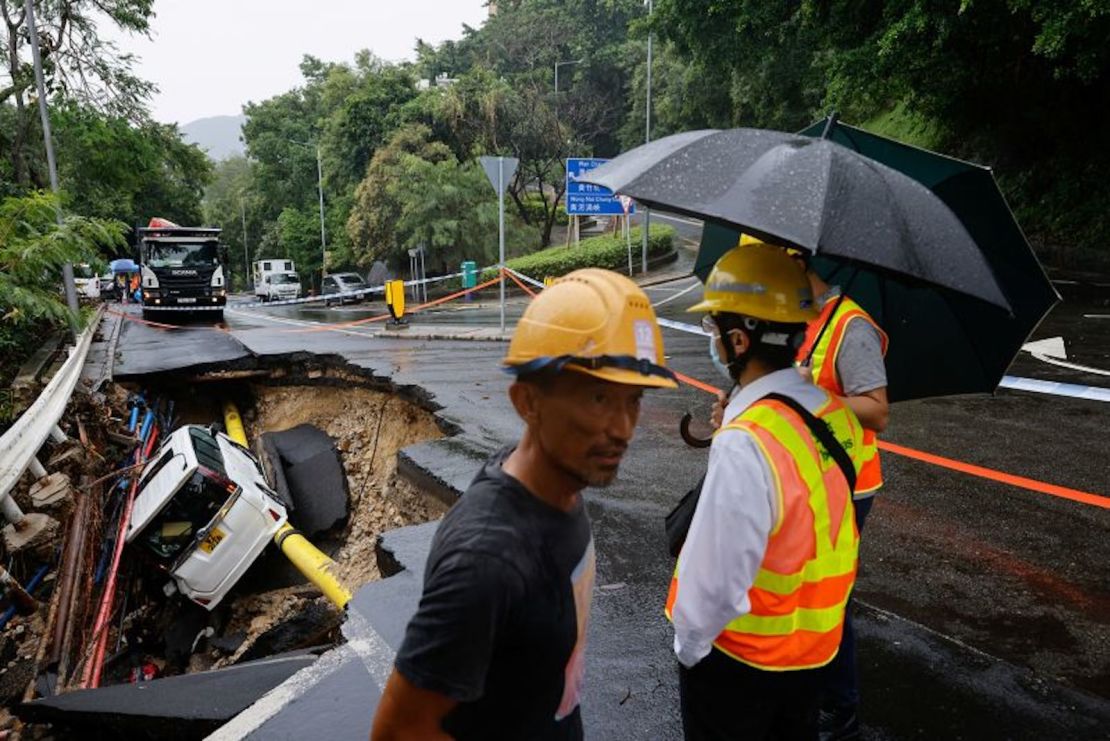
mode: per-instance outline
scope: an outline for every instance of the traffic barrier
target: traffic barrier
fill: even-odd
[[[79,378],[94,334],[102,314],[98,311],[69,352],[69,357],[34,401],[0,438],[0,459],[4,464],[0,469],[0,509],[8,521],[18,526],[25,516],[9,495],[23,473],[30,466],[34,466],[38,473],[45,475],[45,471],[35,458],[38,451],[56,429]]]

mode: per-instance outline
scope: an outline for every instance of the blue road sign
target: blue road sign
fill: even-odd
[[[609,189],[580,181],[590,171],[609,161],[608,159],[592,158],[569,158],[566,162],[566,183],[565,206],[568,215],[621,215],[625,213],[618,197]],[[629,213],[635,213],[635,204],[630,206]]]

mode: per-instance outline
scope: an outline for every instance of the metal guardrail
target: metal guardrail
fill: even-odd
[[[23,519],[23,514],[9,495],[28,466],[40,473],[42,469],[35,456],[48,437],[57,437],[60,433],[57,427],[79,378],[93,337],[103,314],[102,306],[79,337],[75,345],[69,349],[69,357],[32,404],[0,438],[0,508],[5,518],[14,523]]]

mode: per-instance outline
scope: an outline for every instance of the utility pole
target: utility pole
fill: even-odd
[[[318,178],[319,207],[322,251],[322,260],[321,293],[323,290],[323,283],[326,276],[326,237],[325,226],[324,203],[322,184],[322,168],[320,147],[318,143],[316,147]]]
[[[245,208],[243,196],[241,192],[240,199],[242,226],[242,230],[244,251],[245,267],[244,290],[248,292],[251,288],[251,276],[248,245],[247,240],[247,230],[245,216]]]
[[[59,188],[55,156],[52,141],[52,136],[46,97],[38,34],[35,22],[33,0],[25,0],[25,12],[31,45],[39,108],[52,192],[57,196],[59,192]],[[78,332],[77,322],[79,309],[76,292],[73,265],[67,261],[63,266],[63,279],[67,305],[72,313],[70,324],[75,340]],[[59,203],[57,214],[57,219],[59,226],[63,223]]]
[[[647,46],[646,91],[645,122],[645,145],[651,141],[651,105],[652,81],[653,34],[649,31]],[[642,235],[642,272],[646,273],[648,269],[648,257],[650,222],[650,210],[646,205],[644,209]],[[649,20],[653,12],[653,0],[647,0]]]
[[[504,157],[498,157],[498,181],[497,185],[499,206],[499,270],[504,272],[505,266],[505,231],[504,218],[505,214],[504,197],[505,184],[504,167]],[[505,329],[505,281],[503,272],[499,283],[500,291],[500,331],[503,336]]]

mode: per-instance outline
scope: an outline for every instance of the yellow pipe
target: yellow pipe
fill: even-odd
[[[345,608],[351,597],[351,593],[332,572],[335,562],[312,544],[298,531],[286,522],[279,529],[274,537],[274,542],[282,552],[304,576],[321,589],[324,595],[340,608]],[[238,444],[248,447],[244,426],[235,404],[226,400],[223,405],[226,433]]]
[[[241,417],[235,404],[230,401],[225,401],[223,405],[223,411],[225,422],[226,434],[237,443],[244,447],[249,447],[245,431]]]
[[[345,608],[351,597],[351,593],[332,572],[335,562],[312,544],[298,531],[287,523],[282,526],[274,537],[275,542],[287,558],[297,567],[300,572],[314,584],[338,607]]]

